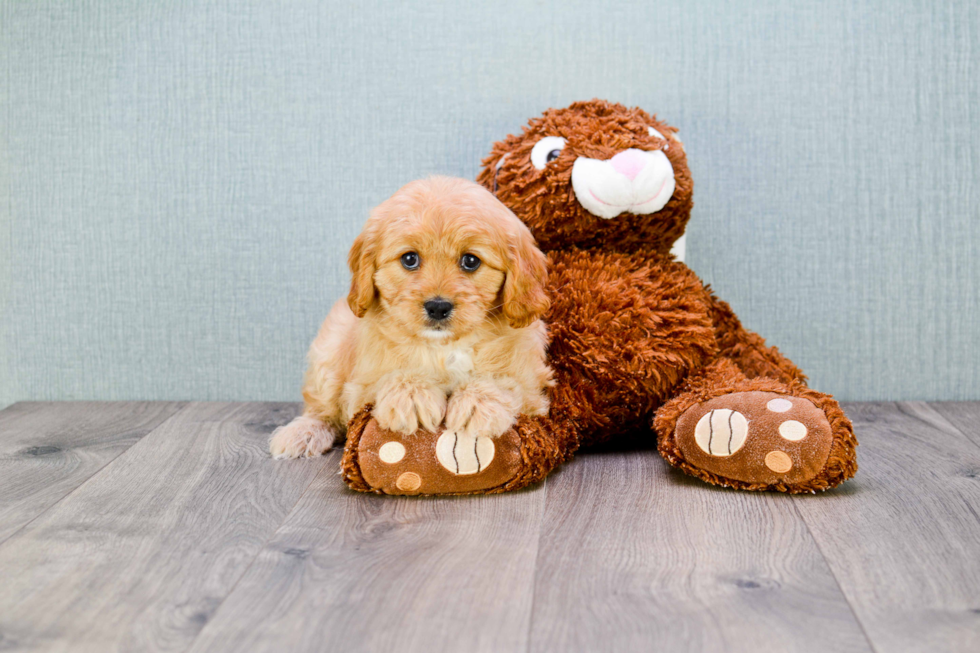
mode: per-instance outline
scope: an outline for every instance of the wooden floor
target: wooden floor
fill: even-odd
[[[0,412],[0,650],[133,651],[590,651],[821,651],[980,651],[980,404],[846,404],[860,441],[858,478],[825,495],[797,497],[739,492],[711,487],[668,468],[651,447],[584,453],[536,488],[506,495],[436,499],[390,498],[348,492],[338,474],[338,452],[317,460],[274,462],[265,453],[268,434],[299,411],[295,404],[137,403],[20,403]]]

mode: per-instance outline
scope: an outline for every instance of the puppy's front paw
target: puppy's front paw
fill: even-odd
[[[445,415],[447,402],[445,394],[439,389],[430,385],[415,383],[409,380],[398,379],[384,385],[379,389],[373,415],[382,428],[408,435],[414,433],[421,427],[433,433],[441,423]]]
[[[289,423],[276,429],[273,433],[270,440],[270,454],[277,459],[319,456],[329,451],[336,440],[338,435],[335,428],[316,419],[300,415]]]
[[[479,382],[470,384],[454,393],[449,401],[446,416],[446,429],[475,438],[486,436],[497,437],[510,429],[516,421],[518,409],[514,406],[515,400],[511,393],[489,382]]]

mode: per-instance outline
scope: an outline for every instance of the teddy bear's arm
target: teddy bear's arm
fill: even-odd
[[[692,372],[701,368],[718,354],[708,296],[699,280],[687,267],[664,258],[650,261],[636,255],[573,249],[549,254],[551,265],[549,282],[553,306],[546,319],[553,340],[548,354],[555,369],[559,395],[570,393],[582,397],[568,404],[588,407],[587,412],[575,416],[587,433],[595,433],[600,440],[609,428],[622,428],[657,406]]]

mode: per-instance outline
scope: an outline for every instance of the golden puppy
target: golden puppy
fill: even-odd
[[[488,191],[472,182],[443,176],[411,182],[373,211],[348,255],[353,280],[348,298],[335,304],[311,346],[303,391],[305,413],[274,433],[269,446],[274,458],[322,455],[344,434],[348,420],[365,404],[374,404],[373,415],[381,427],[410,435],[420,427],[433,432],[445,421],[445,428],[476,437],[497,436],[509,430],[519,414],[542,415],[549,409],[545,389],[551,382],[551,371],[546,362],[547,333],[539,318],[550,303],[545,293],[546,261],[526,226]]]

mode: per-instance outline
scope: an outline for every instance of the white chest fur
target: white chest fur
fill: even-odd
[[[474,369],[472,349],[463,347],[455,347],[453,348],[447,348],[442,358],[442,365],[446,373],[455,380],[459,380],[470,375]]]

